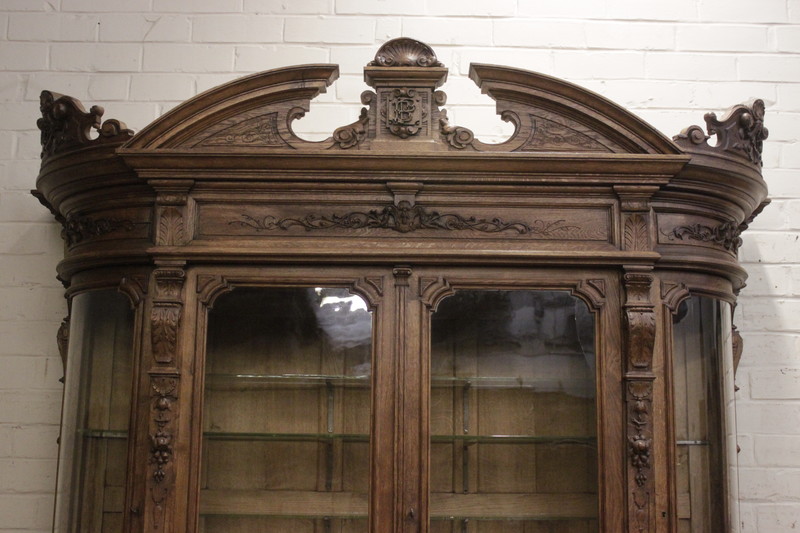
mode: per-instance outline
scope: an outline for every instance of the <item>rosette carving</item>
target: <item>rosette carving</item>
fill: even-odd
[[[88,145],[109,142],[125,142],[133,136],[133,131],[127,128],[125,124],[115,119],[109,119],[101,124],[101,118],[104,113],[104,108],[95,105],[87,112],[80,101],[72,97],[48,91],[42,91],[40,98],[40,109],[42,116],[36,123],[41,132],[42,158],[50,156],[63,151]]]

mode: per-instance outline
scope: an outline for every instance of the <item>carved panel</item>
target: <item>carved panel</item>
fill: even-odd
[[[653,279],[652,274],[640,273],[627,273],[624,277],[627,300],[624,306],[625,310],[627,327],[626,334],[628,361],[634,369],[648,369],[652,363],[652,357],[655,340],[655,319],[654,306],[650,301],[650,290]]]
[[[592,152],[605,152],[609,153],[615,151],[605,145],[615,146],[609,141],[600,137],[597,133],[582,125],[565,117],[541,110],[530,114],[532,125],[532,134],[526,143],[518,151],[569,151]]]

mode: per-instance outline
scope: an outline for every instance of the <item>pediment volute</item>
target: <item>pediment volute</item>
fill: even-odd
[[[677,154],[681,151],[667,138],[637,117],[598,95],[574,85],[543,75],[514,68],[472,64],[469,76],[496,102],[498,116],[516,127],[509,140],[499,144],[482,143],[471,130],[452,123],[448,117],[446,93],[439,88],[446,82],[448,71],[428,45],[407,37],[386,42],[364,69],[364,79],[371,89],[361,94],[362,110],[357,121],[337,128],[328,139],[318,142],[303,140],[292,131],[292,123],[309,111],[310,101],[325,90],[339,76],[336,65],[310,65],[272,70],[237,80],[197,96],[174,109],[146,128],[124,146],[126,152],[162,150],[197,151],[207,153],[343,150],[370,150],[378,152],[496,152],[619,154]]]

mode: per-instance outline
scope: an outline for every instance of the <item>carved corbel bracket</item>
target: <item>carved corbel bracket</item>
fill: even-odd
[[[628,365],[631,370],[639,370],[650,369],[655,340],[655,318],[654,305],[650,298],[650,291],[653,280],[652,274],[641,272],[628,272],[624,276],[626,295],[626,301],[624,305],[627,323],[627,330],[626,341]]]
[[[194,184],[193,180],[150,180],[149,182],[156,191],[156,205],[155,214],[157,222],[154,229],[154,243],[158,246],[179,246],[187,244],[191,239],[193,228],[191,228],[190,203],[189,192]]]
[[[151,337],[153,360],[156,366],[174,365],[177,351],[179,327],[183,308],[182,291],[186,274],[181,268],[158,268],[153,274],[155,281],[155,292],[151,314]]]
[[[763,100],[758,99],[749,104],[737,105],[731,108],[720,121],[714,113],[708,113],[704,116],[708,136],[699,125],[690,126],[677,135],[673,139],[679,146],[688,150],[713,153],[727,153],[742,158],[758,167],[762,166],[762,158],[763,142],[768,136],[768,129],[764,127],[765,105]],[[712,146],[708,142],[712,135],[716,136],[716,143]]]

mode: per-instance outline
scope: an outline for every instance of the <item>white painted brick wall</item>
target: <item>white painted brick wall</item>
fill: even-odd
[[[635,111],[670,136],[689,124],[702,123],[702,115],[759,96],[767,102],[770,138],[765,147],[765,175],[774,201],[745,235],[740,257],[751,274],[748,287],[743,291],[736,320],[746,342],[737,382],[743,532],[792,533],[800,529],[800,57],[800,0],[580,0],[537,2],[530,0],[141,0],[1,0],[0,5],[0,347],[0,533],[43,532],[50,529],[60,398],[60,363],[53,337],[66,308],[54,271],[62,251],[59,228],[29,194],[38,168],[38,96],[42,88],[70,94],[89,104],[105,105],[108,117],[119,118],[137,130],[184,98],[247,73],[296,63],[340,63],[342,80],[315,103],[296,129],[310,136],[325,135],[358,115],[362,68],[384,40],[404,34],[430,43],[451,71],[447,89],[451,119],[489,139],[508,134],[508,126],[494,116],[493,106],[465,76],[470,62],[495,63],[536,70],[580,83]]]

